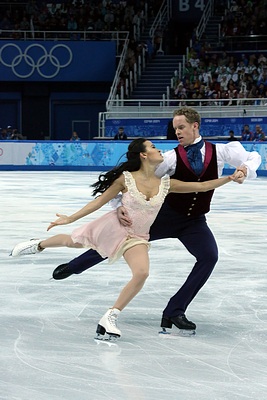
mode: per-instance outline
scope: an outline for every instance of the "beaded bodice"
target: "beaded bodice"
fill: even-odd
[[[168,193],[170,185],[170,179],[168,175],[164,176],[161,180],[159,187],[158,193],[154,196],[148,200],[147,200],[145,195],[138,190],[136,183],[131,173],[127,171],[124,171],[125,183],[128,191],[122,195],[122,204],[127,210],[129,216],[132,221],[131,227],[128,227],[127,230],[130,236],[141,236],[148,240],[150,227],[154,221]]]

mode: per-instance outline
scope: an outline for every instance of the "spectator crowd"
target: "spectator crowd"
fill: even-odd
[[[211,52],[200,53],[196,47],[191,47],[181,80],[174,76],[174,83],[171,97],[174,101],[173,104],[178,105],[182,105],[190,103],[183,100],[193,100],[192,105],[198,105],[200,101],[204,99],[213,101],[202,102],[201,105],[223,105],[227,106],[240,105],[267,105],[267,59],[264,53],[258,54],[254,53],[247,55],[245,53],[239,54],[227,54],[227,52],[217,53],[209,53]]]
[[[47,3],[40,0],[29,0],[23,7],[19,7],[20,1],[15,0],[12,7],[6,7],[0,11],[0,31],[11,30],[13,39],[19,39],[21,32],[25,30],[34,31],[36,36],[39,31],[69,31],[74,39],[79,37],[72,34],[81,31],[129,31],[130,40],[125,64],[120,76],[117,89],[120,94],[120,87],[125,85],[125,82],[137,61],[139,56],[145,47],[147,57],[151,58],[155,53],[157,44],[148,42],[144,43],[134,36],[134,29],[143,32],[148,18],[155,16],[161,4],[160,0],[127,1],[113,0],[72,0],[68,1],[56,0]],[[242,105],[267,104],[267,59],[264,53],[236,54],[225,51],[212,52],[208,41],[197,39],[192,31],[192,46],[188,53],[187,60],[181,79],[174,77],[171,97],[175,106],[185,105],[185,101],[193,100],[191,105],[198,105],[201,100],[206,99],[201,105]],[[221,0],[217,2],[217,9],[224,9],[224,15],[221,22],[221,36],[260,34],[266,33],[266,25],[267,13],[265,1],[232,0],[228,1]],[[252,99],[261,99],[256,101]]]
[[[137,61],[139,55],[145,47],[148,57],[152,57],[156,50],[155,43],[143,43],[134,37],[134,31],[136,27],[143,33],[148,18],[155,16],[161,4],[160,0],[127,1],[113,0],[74,0],[66,1],[54,0],[48,3],[38,0],[30,0],[26,3],[16,0],[9,3],[13,6],[0,9],[0,33],[6,30],[11,31],[11,39],[21,39],[21,31],[34,31],[35,35],[40,31],[62,31],[66,32],[93,31],[129,31],[130,37],[125,65],[121,73],[117,89],[120,93],[120,87],[125,85],[125,82]],[[231,52],[227,50],[213,51],[206,39],[199,41],[192,31],[192,46],[189,50],[181,78],[174,76],[171,92],[171,105],[176,106],[199,106],[222,105],[226,106],[267,105],[267,51],[257,52]],[[248,0],[236,0],[224,1],[217,1],[217,8],[224,8],[224,15],[221,22],[221,37],[243,35],[266,34],[267,9],[265,0],[254,1]],[[7,136],[5,132],[1,136]]]
[[[260,104],[267,105],[267,50],[262,52],[249,51],[232,52],[228,49],[217,51],[212,50],[211,45],[203,38],[200,42],[193,31],[192,38],[192,46],[188,53],[186,65],[181,79],[174,78],[174,83],[171,96],[173,100],[178,100],[174,104],[179,105],[183,105],[185,99],[194,101],[193,105],[198,105],[198,100],[208,100],[200,104],[204,105],[216,105],[218,104],[227,106],[238,105],[255,105]],[[266,35],[267,12],[266,1],[262,0],[256,1],[239,0],[225,1],[222,0],[215,3],[218,10],[224,11],[221,23],[221,36],[222,42],[225,37],[259,35]],[[209,99],[213,101],[208,102]]]
[[[142,30],[145,24],[147,16],[151,16],[156,13],[161,3],[159,0],[132,1],[106,0],[99,1],[95,0],[72,0],[68,1],[60,0],[53,0],[45,2],[38,0],[30,0],[25,3],[18,0],[14,0],[9,3],[9,7],[0,8],[0,31],[6,30],[13,31],[10,38],[19,39],[22,31],[34,31],[38,38],[38,31],[67,31],[71,32],[80,31],[129,31],[131,34],[135,25]]]
[[[5,128],[0,128],[0,140],[22,140],[24,139],[23,135],[19,132],[17,128],[13,128],[10,125]]]

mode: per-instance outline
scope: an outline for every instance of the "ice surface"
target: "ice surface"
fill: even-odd
[[[43,238],[61,232],[68,233],[82,222],[45,232],[49,222],[54,220],[56,212],[71,213],[86,203],[91,197],[90,184],[94,182],[98,172],[0,172],[1,244],[1,278],[0,282],[1,310],[0,336],[1,340],[0,400],[143,400],[267,400],[267,270],[266,261],[267,239],[267,178],[262,178],[239,185],[232,183],[216,190],[208,220],[216,237],[220,251],[220,258],[212,276],[187,310],[187,317],[197,324],[196,336],[190,337],[159,335],[161,314],[169,298],[180,287],[193,265],[193,259],[176,239],[153,242],[150,253],[151,271],[149,279],[141,292],[120,315],[119,324],[123,336],[115,343],[94,342],[95,331],[98,321],[117,296],[119,291],[130,275],[127,265],[122,260],[111,266],[106,261],[90,270],[62,281],[50,280],[53,268],[80,254],[83,250],[63,249],[49,249],[40,254],[19,258],[8,257],[10,250],[18,242],[32,238]],[[94,218],[110,209],[108,205],[86,220]]]

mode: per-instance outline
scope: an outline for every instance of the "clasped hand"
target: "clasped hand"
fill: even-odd
[[[72,222],[68,216],[67,215],[59,214],[57,212],[56,216],[59,217],[58,219],[53,222],[51,222],[47,229],[48,232],[51,228],[52,228],[59,225],[64,225],[68,224]]]
[[[243,183],[247,175],[247,168],[244,166],[237,168],[232,176],[233,176],[233,181],[238,183],[241,184]]]

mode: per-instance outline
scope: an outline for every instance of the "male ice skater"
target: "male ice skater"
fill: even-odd
[[[177,238],[196,259],[196,263],[181,288],[170,299],[162,314],[161,328],[171,328],[173,324],[179,329],[191,331],[196,330],[196,325],[187,319],[185,313],[189,305],[211,274],[218,259],[218,251],[215,239],[206,222],[205,214],[209,212],[213,191],[204,193],[184,194],[169,194],[166,199],[150,231],[150,241],[166,238]],[[199,133],[201,118],[197,111],[188,107],[184,107],[175,111],[173,115],[173,126],[180,145],[164,154],[164,160],[157,170],[157,176],[168,174],[173,178],[185,181],[203,181],[217,178],[222,172],[225,163],[237,168],[240,172],[236,182],[242,183],[246,177],[251,179],[256,177],[256,171],[261,162],[261,156],[256,152],[247,152],[239,142],[232,142],[225,144],[212,144],[203,140]],[[78,274],[102,261],[102,257],[94,250],[90,250],[74,259],[67,264],[63,264],[56,268],[53,273],[54,279],[63,279],[73,274]],[[117,211],[122,224],[130,224],[128,217],[122,207]]]

